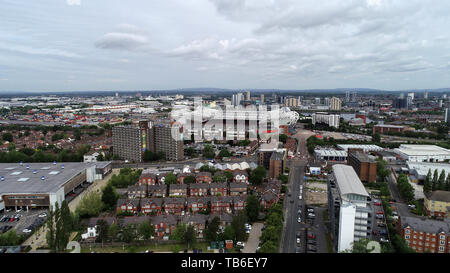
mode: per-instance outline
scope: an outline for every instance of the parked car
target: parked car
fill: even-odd
[[[382,203],[378,202],[374,203],[375,206],[382,206]]]
[[[308,245],[307,247],[307,251],[310,252],[316,252],[317,250],[316,246],[312,245]]]
[[[311,239],[315,239],[316,237],[314,233],[312,232],[308,232],[307,235],[307,237]]]
[[[243,242],[238,241],[236,244],[237,246],[243,248],[245,245],[245,243]]]
[[[296,243],[299,244],[301,243],[301,240],[298,236],[296,239]]]
[[[379,223],[378,226],[379,227],[385,227],[387,226],[383,223]]]
[[[301,253],[301,251],[300,247],[296,247],[296,252],[294,253]]]
[[[302,221],[300,215],[297,220],[298,223],[302,223],[300,222]]]
[[[389,242],[389,240],[384,238],[380,238],[380,242],[387,243]]]
[[[33,231],[27,228],[23,230],[23,233],[30,233]]]
[[[308,213],[308,217],[313,218],[315,217],[315,214],[313,213]]]
[[[312,213],[314,213],[314,209],[312,208],[307,208],[307,212]]]
[[[316,245],[316,241],[313,239],[308,239],[307,242],[307,244],[312,245]]]
[[[381,215],[383,215],[383,211],[377,211],[376,214]]]

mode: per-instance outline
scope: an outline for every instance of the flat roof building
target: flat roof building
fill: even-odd
[[[394,149],[395,154],[396,153],[405,160],[413,162],[441,162],[446,160],[450,160],[450,150],[436,145],[421,145],[407,144],[403,144],[398,148]]]
[[[355,144],[338,144],[337,147],[342,150],[347,151],[348,151],[349,147],[351,149],[362,149],[364,153],[375,151],[381,151],[385,149],[381,147],[376,145]]]
[[[111,162],[106,161],[104,162],[87,163],[77,162],[51,163],[0,163],[0,196],[4,203],[4,207],[25,207],[29,208],[53,206],[57,201],[60,205],[67,195],[78,186],[85,182],[91,183],[98,179],[102,179],[111,169]]]

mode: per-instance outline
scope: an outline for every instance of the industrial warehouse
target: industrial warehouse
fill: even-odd
[[[84,163],[80,162],[48,163],[4,163],[0,164],[0,211],[5,209],[12,208],[16,209],[21,208],[28,210],[36,208],[38,209],[47,208],[51,205],[52,206],[57,202],[60,204],[65,200],[67,195],[74,191],[75,188],[86,182],[91,183],[106,176],[111,170],[111,162],[106,162]]]

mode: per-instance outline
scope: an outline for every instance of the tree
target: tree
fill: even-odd
[[[431,168],[430,170],[429,168],[428,173],[425,179],[423,187],[423,191],[424,193],[428,193],[432,191],[432,187],[431,172]]]
[[[438,183],[438,171],[439,170],[435,169],[432,182],[432,191],[435,191],[437,189]]]
[[[56,224],[58,225],[56,226],[61,225],[60,229],[59,240],[59,249],[64,250],[66,247],[69,241],[70,234],[73,229],[73,216],[69,208],[67,200],[64,200],[61,205],[60,212],[60,222]]]
[[[205,236],[206,240],[211,241],[216,241],[217,239],[217,233],[219,229],[220,222],[220,218],[216,216],[212,220],[208,225],[205,232]]]
[[[113,186],[109,183],[108,183],[106,187],[102,190],[102,197],[101,199],[104,204],[105,209],[109,210],[113,210],[115,208],[117,200],[118,200],[118,196]]]
[[[260,204],[258,198],[254,195],[249,195],[246,200],[246,204],[245,208],[248,219],[252,222],[257,221],[258,219],[260,208]]]
[[[278,243],[280,236],[280,232],[278,228],[274,226],[268,226],[263,232],[260,239],[263,244],[268,241],[271,241],[277,244],[279,244]]]
[[[408,202],[414,200],[414,189],[411,184],[410,184],[406,175],[402,174],[398,176],[397,182],[397,186],[399,190],[400,195]]]
[[[262,244],[261,248],[259,249],[259,253],[276,253],[277,251],[277,245],[272,241],[266,241],[266,242]]]
[[[289,183],[288,182],[288,176],[283,174],[280,174],[278,178],[283,184]]]
[[[148,221],[141,223],[138,227],[138,234],[145,240],[147,240],[156,234],[155,233],[154,226]]]
[[[450,191],[450,173],[449,173],[446,180],[446,191]]]
[[[214,150],[211,145],[205,145],[205,146],[202,152],[203,157],[208,158],[206,159],[211,159],[215,157],[215,153]]]
[[[115,223],[114,223],[110,225],[108,231],[108,236],[113,242],[117,237],[117,235],[119,231],[119,226]]]
[[[158,159],[156,154],[151,151],[147,149],[144,153],[143,156],[143,161],[145,162],[156,161]]]
[[[2,140],[4,141],[13,142],[13,135],[11,133],[7,132],[2,135]]]
[[[122,240],[127,243],[129,243],[133,242],[136,238],[136,234],[135,227],[132,225],[128,225],[124,227],[122,231]]]
[[[47,228],[48,230],[46,234],[46,238],[47,244],[51,252],[56,252],[55,227],[55,214],[53,208],[54,207],[50,207],[48,214],[47,223]]]
[[[189,249],[191,245],[195,243],[196,241],[196,233],[194,227],[191,225],[189,225],[186,229],[185,233],[184,234],[184,238],[183,238],[185,243],[187,244],[188,248]]]
[[[218,239],[222,241],[223,240],[235,240],[236,237],[235,232],[232,226],[231,225],[227,225],[224,230],[222,234],[220,235]]]
[[[221,158],[225,157],[229,157],[231,156],[230,152],[226,149],[222,149],[219,153],[218,156]]]
[[[213,182],[225,182],[227,181],[227,177],[225,175],[221,174],[215,174],[212,179],[213,179]]]
[[[102,202],[100,194],[99,194],[95,192],[90,192],[82,198],[76,210],[76,211],[82,218],[86,217],[90,217],[97,216],[102,210],[104,206],[103,202]]]
[[[168,173],[165,177],[165,181],[164,179],[165,184],[169,185],[172,184],[176,184],[177,182],[177,177],[172,173]]]
[[[191,184],[196,182],[195,176],[190,175],[190,176],[185,177],[183,181],[185,184]]]
[[[230,171],[225,171],[224,173],[225,177],[226,175],[227,181],[231,181],[233,178],[233,173]]]
[[[443,168],[442,170],[439,177],[438,181],[437,190],[445,190],[446,182],[445,170]]]
[[[97,225],[97,229],[96,229],[98,234],[96,239],[98,243],[99,242],[104,243],[104,241],[108,240],[109,232],[109,228],[108,224],[105,220],[101,219],[99,219],[96,224]]]
[[[187,156],[192,157],[194,155],[195,151],[192,147],[189,147],[184,150]]]
[[[253,185],[257,185],[261,184],[267,173],[266,169],[262,166],[259,166],[253,170],[250,175],[249,180]]]
[[[233,216],[231,225],[233,228],[235,235],[237,241],[244,241],[246,236],[245,224],[247,221],[247,217],[245,213],[246,212],[240,211],[237,216]]]
[[[179,241],[177,242],[183,243],[184,239],[184,235],[186,231],[186,224],[184,223],[179,223],[175,229],[173,235],[172,234],[173,239]]]
[[[288,136],[284,134],[280,134],[279,137],[280,141],[284,143],[286,143]]]

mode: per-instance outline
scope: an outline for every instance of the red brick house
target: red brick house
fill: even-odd
[[[184,215],[185,212],[186,198],[179,197],[177,198],[165,197],[167,198],[163,198],[164,206],[164,211],[166,214],[183,215]]]
[[[233,196],[233,210],[234,214],[236,214],[240,211],[245,209],[246,204],[246,200],[245,196]]]
[[[232,213],[232,208],[231,210],[232,204],[232,197],[228,196],[219,196],[221,197],[216,196],[212,196],[211,199],[211,213],[215,213],[219,214],[226,213]]]
[[[213,196],[228,196],[228,187],[227,183],[211,183],[210,186],[210,195]]]
[[[167,196],[167,192],[168,186],[166,185],[161,185],[157,184],[159,185],[149,185],[148,188],[148,196],[151,197],[165,197]]]
[[[198,183],[212,183],[212,176],[210,172],[200,172],[195,175],[196,181]]]
[[[226,214],[228,213],[220,214],[214,214],[212,213],[208,215],[207,220],[208,224],[209,222],[210,224],[215,217],[219,217],[220,221],[219,228],[223,233],[223,231],[227,225],[230,225],[232,221],[232,214]]]
[[[145,184],[141,185],[133,185],[128,187],[127,190],[128,198],[131,199],[145,198],[147,195],[147,185]]]
[[[117,213],[124,212],[131,212],[136,214],[138,213],[139,203],[139,199],[119,199],[117,202],[117,204],[116,209]]]
[[[140,202],[140,208],[141,206],[140,212],[144,213],[145,214],[151,214],[158,215],[162,214],[162,205],[163,199],[161,198],[142,198]]]
[[[150,223],[154,226],[155,232],[155,236],[153,236],[157,239],[161,239],[165,236],[169,236],[173,233],[176,228],[177,224],[177,218],[173,215],[157,215],[159,216],[154,216],[150,217]]]
[[[190,184],[189,187],[189,195],[192,196],[207,196],[210,189],[210,184],[202,183],[197,183],[195,184]]]
[[[177,182],[180,184],[184,184],[184,179],[187,177],[191,176],[195,177],[196,176],[190,173],[181,173],[177,175]]]
[[[187,212],[190,213],[194,214],[200,211],[206,211],[208,207],[208,203],[210,202],[210,198],[208,197],[188,197],[187,200]]]
[[[146,169],[145,171],[144,169],[139,178],[139,185],[155,185],[157,182],[157,177],[153,170],[150,170]]]
[[[247,184],[243,183],[231,183],[229,184],[230,192],[230,196],[234,196],[247,195],[247,188],[248,188]]]
[[[180,217],[180,222],[184,223],[188,226],[189,225],[193,226],[194,229],[196,233],[196,237],[199,238],[203,238],[204,231],[206,227],[206,219],[207,219],[206,215],[200,214],[197,214],[193,215],[186,215],[182,217]]]
[[[169,186],[169,196],[172,197],[183,197],[187,196],[188,190],[188,186],[185,184],[172,184],[170,185]]]
[[[233,173],[233,182],[238,183],[249,183],[248,179],[248,175],[247,171],[243,170],[234,170]]]

